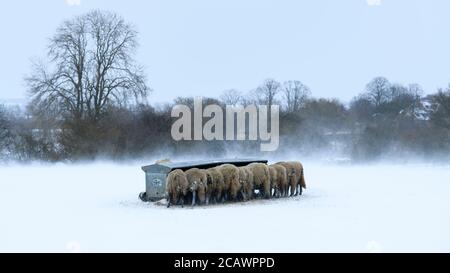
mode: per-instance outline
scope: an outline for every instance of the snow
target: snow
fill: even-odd
[[[450,166],[406,165],[339,166],[330,164],[324,165],[305,162],[306,177],[309,188],[302,197],[273,200],[261,200],[250,202],[191,208],[167,208],[150,203],[143,203],[136,198],[144,188],[144,174],[140,169],[140,165],[93,164],[89,165],[52,165],[6,166],[0,167],[0,251],[73,252],[121,251],[166,252],[301,252],[305,251],[358,252],[433,251],[450,252]]]

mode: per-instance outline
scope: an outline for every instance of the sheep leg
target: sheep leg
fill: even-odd
[[[167,207],[168,209],[171,205],[172,201],[171,198],[172,200],[172,195],[171,194],[167,194],[166,201],[167,199]]]
[[[239,193],[233,190],[233,192],[229,194],[231,195],[230,199],[235,202],[237,201],[238,194]]]
[[[264,197],[265,199],[269,199],[271,198],[272,190],[270,186],[271,185],[266,185],[264,188]]]
[[[223,197],[223,191],[219,191],[216,198],[217,198],[217,203],[222,203],[224,202]]]
[[[216,204],[220,202],[221,200],[221,196],[218,192],[215,196],[215,200]]]
[[[246,195],[249,201],[250,200],[252,199],[252,190],[247,189],[246,191]]]
[[[195,206],[196,202],[196,191],[193,191],[192,202],[192,206]]]
[[[268,189],[264,189],[263,198],[265,199],[269,199],[271,194],[272,194],[272,190],[270,188]]]
[[[248,201],[247,200],[246,196],[243,189],[242,191],[241,189],[241,194],[244,202]]]
[[[180,197],[180,201],[182,209],[184,206],[184,199],[181,195]]]
[[[225,193],[222,193],[222,194],[219,199],[221,203],[225,203]]]
[[[173,204],[175,205],[179,205],[180,201],[179,203],[180,199],[180,195],[176,193],[174,193],[173,196]]]

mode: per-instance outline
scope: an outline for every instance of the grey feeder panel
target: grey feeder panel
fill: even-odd
[[[164,163],[143,166],[142,169],[145,173],[146,181],[146,191],[139,194],[139,196],[142,201],[146,202],[150,201],[154,202],[165,198],[166,176],[172,171],[178,169],[185,171],[192,168],[206,169],[218,166],[224,164],[232,164],[238,167],[248,165],[252,163],[262,163],[267,164],[269,160],[259,159],[227,159],[223,160],[197,161],[184,162]]]

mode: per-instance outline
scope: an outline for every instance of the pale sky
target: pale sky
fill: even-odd
[[[415,82],[423,86],[427,93],[435,92],[438,87],[447,87],[450,81],[450,0],[311,0],[307,1],[259,0],[145,0],[28,0],[14,1],[10,0],[1,2],[0,13],[0,99],[26,98],[26,88],[22,79],[30,70],[30,59],[44,57],[48,40],[62,21],[94,9],[101,9],[116,12],[138,28],[140,46],[137,58],[146,68],[150,86],[156,91],[150,96],[150,101],[158,102],[169,101],[178,96],[218,96],[223,90],[233,88],[244,91],[251,90],[266,78],[274,78],[282,82],[286,80],[301,80],[310,87],[315,97],[335,97],[347,101],[363,90],[366,83],[376,76],[385,76],[392,81],[405,84]]]

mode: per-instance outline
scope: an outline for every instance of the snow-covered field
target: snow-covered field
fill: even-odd
[[[407,165],[403,166],[376,165],[370,166],[343,166],[312,164],[305,164],[307,182],[309,187],[304,196],[290,199],[257,201],[216,206],[189,208],[170,208],[143,203],[136,197],[144,188],[144,174],[137,165],[90,164],[92,165],[14,166],[0,167],[0,251],[86,251],[211,252],[235,251],[244,252],[365,251],[450,251],[450,166]]]

